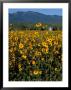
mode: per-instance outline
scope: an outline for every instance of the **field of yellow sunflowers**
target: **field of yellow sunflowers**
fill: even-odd
[[[45,31],[39,30],[40,31],[36,30],[37,31],[33,30],[23,30],[25,31],[19,30],[21,31],[9,31],[9,80],[12,81],[61,81],[62,79],[62,31],[58,30],[59,31],[51,31],[43,30]]]

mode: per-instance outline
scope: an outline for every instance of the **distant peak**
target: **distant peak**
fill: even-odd
[[[32,13],[34,12],[32,11],[26,11]]]

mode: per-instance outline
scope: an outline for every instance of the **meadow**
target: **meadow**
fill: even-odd
[[[62,31],[58,30],[54,31],[50,31],[44,30],[45,31],[39,30],[23,30],[25,31],[21,30],[17,31],[17,30],[15,31],[9,31],[9,80],[12,81],[61,81],[62,79]]]

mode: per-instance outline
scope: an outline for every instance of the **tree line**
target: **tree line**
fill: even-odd
[[[52,27],[53,30],[62,30],[62,25],[60,24],[44,24],[40,22],[34,24],[30,23],[17,23],[9,24],[9,30],[13,30],[17,29],[18,30],[49,30],[49,27]]]

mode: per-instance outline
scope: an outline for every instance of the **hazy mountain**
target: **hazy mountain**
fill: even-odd
[[[28,12],[19,12],[13,13],[9,13],[9,22],[12,23],[19,23],[17,22],[21,23],[23,22],[30,23],[35,23],[40,22],[44,23],[57,24],[61,24],[62,22],[62,16],[54,15],[46,15],[41,13],[30,11],[26,11]]]

